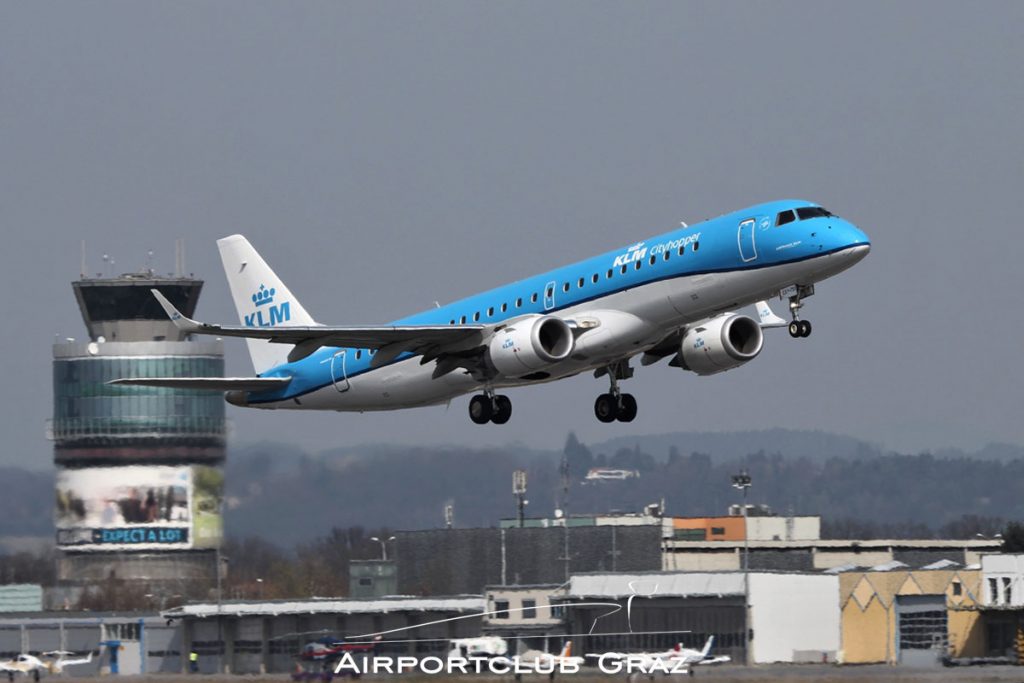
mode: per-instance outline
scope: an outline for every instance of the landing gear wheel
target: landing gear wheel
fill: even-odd
[[[616,418],[618,413],[618,403],[612,394],[608,393],[599,395],[596,400],[594,408],[595,414],[598,420],[605,423],[613,422]]]
[[[477,424],[485,424],[490,421],[494,412],[491,399],[485,395],[476,395],[472,397],[469,406],[469,414],[472,421]]]
[[[796,338],[801,337],[801,322],[795,320],[790,323],[788,327],[788,331],[791,337]]]
[[[810,336],[812,328],[810,321],[804,320],[799,321],[800,332],[800,336],[805,338]]]
[[[494,397],[493,406],[493,413],[490,420],[495,424],[504,424],[508,422],[512,413],[512,405],[510,399],[504,395],[498,395]]]
[[[636,398],[631,394],[621,394],[616,419],[620,422],[628,423],[633,421],[637,415],[638,409]]]

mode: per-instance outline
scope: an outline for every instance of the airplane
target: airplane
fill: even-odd
[[[335,666],[345,653],[365,653],[373,651],[381,638],[379,636],[371,641],[348,641],[331,636],[326,636],[305,644],[295,657],[296,665],[291,677],[293,681],[307,681],[311,680],[330,681],[335,677]]]
[[[589,654],[588,657],[603,659],[605,661],[627,664],[626,670],[632,680],[638,672],[646,673],[652,680],[655,673],[660,672],[665,674],[678,673],[688,673],[692,678],[694,674],[693,665],[708,665],[731,662],[731,657],[726,655],[716,656],[709,655],[714,641],[714,636],[710,636],[701,650],[684,648],[682,643],[678,643],[670,650],[659,652]]]
[[[19,654],[15,659],[0,663],[0,672],[6,672],[9,681],[13,681],[16,674],[31,675],[34,681],[39,681],[42,672],[58,675],[62,673],[65,667],[90,663],[93,655],[91,650],[86,658],[70,659],[64,658],[75,653],[60,650],[41,653],[44,656],[56,656],[56,659],[45,661],[31,654]]]
[[[232,234],[217,243],[241,326],[206,324],[187,318],[157,289],[152,291],[176,326],[185,333],[245,338],[256,374],[253,378],[160,377],[115,379],[114,384],[217,390],[234,406],[270,409],[382,411],[443,404],[470,392],[469,413],[474,424],[507,423],[513,406],[501,389],[549,382],[587,372],[610,383],[593,404],[595,415],[601,422],[631,422],[637,415],[637,401],[618,384],[634,375],[633,360],[645,367],[669,357],[669,365],[704,377],[737,368],[757,357],[763,346],[763,329],[786,326],[794,339],[811,335],[811,323],[799,315],[806,298],[814,294],[815,284],[849,269],[869,254],[870,238],[853,224],[808,201],[784,200],[760,204],[674,231],[380,326],[331,326],[318,324],[244,237]],[[788,300],[790,322],[776,316],[766,302],[775,295]],[[756,303],[758,319],[734,311]]]

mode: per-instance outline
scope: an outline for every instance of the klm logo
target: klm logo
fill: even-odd
[[[644,245],[644,242],[640,242],[628,248],[626,254],[622,254],[616,257],[613,262],[613,267],[618,267],[644,259],[647,253],[647,249]]]
[[[274,298],[277,290],[272,287],[268,289],[261,284],[258,291],[253,294],[251,298],[256,308],[254,313],[244,316],[245,325],[251,327],[270,327],[290,321],[290,303],[285,301],[274,306]]]

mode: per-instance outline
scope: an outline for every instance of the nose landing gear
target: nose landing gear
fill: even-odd
[[[492,391],[488,390],[483,394],[473,396],[469,405],[469,414],[472,421],[476,424],[485,424],[489,422],[496,424],[506,424],[511,417],[512,407],[510,399],[504,395],[495,395]]]
[[[796,338],[805,338],[810,336],[812,328],[810,321],[800,319],[799,311],[803,306],[802,299],[814,295],[814,285],[794,285],[787,288],[781,292],[781,296],[788,296],[789,300],[789,307],[793,321],[788,326],[788,331],[791,337]]]

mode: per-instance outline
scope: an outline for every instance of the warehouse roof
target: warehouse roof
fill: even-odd
[[[285,614],[312,614],[329,613],[338,614],[403,612],[408,611],[484,612],[486,603],[482,596],[464,596],[430,598],[394,596],[369,599],[325,598],[297,601],[247,601],[233,602],[188,604],[161,612],[164,618],[204,618],[220,615],[235,616],[275,616]]]
[[[740,595],[744,593],[743,574],[738,572],[681,572],[677,573],[595,574],[580,574],[571,577],[567,598],[620,598],[635,595],[641,597],[660,597],[664,596],[681,597]]]

